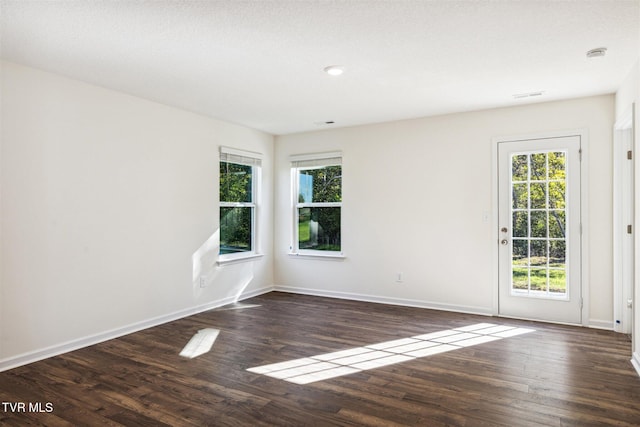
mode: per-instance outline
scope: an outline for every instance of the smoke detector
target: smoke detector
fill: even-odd
[[[339,65],[332,65],[324,68],[324,71],[328,74],[332,76],[338,76],[344,73],[344,67]]]

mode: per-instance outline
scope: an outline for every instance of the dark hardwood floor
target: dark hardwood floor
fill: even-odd
[[[214,310],[15,369],[0,374],[0,425],[90,426],[107,425],[146,426],[242,426],[265,425],[292,426],[353,425],[389,426],[396,425],[442,426],[640,426],[640,379],[629,362],[631,345],[626,335],[598,330],[273,292],[241,303],[259,305],[254,307]],[[534,332],[304,385],[249,372],[249,368],[475,324],[490,323],[535,329]],[[192,360],[178,355],[197,330],[215,328],[221,331],[211,351]],[[13,412],[7,403],[25,402],[26,411]]]

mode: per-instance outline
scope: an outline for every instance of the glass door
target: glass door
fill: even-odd
[[[505,142],[499,143],[499,240],[500,250],[499,311],[501,315],[567,323],[580,323],[582,307],[580,267],[581,254],[580,217],[580,136]]]

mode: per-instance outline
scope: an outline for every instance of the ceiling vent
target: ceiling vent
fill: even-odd
[[[514,93],[513,98],[517,99],[521,99],[525,98],[541,96],[544,94],[544,91],[537,91],[535,92],[525,93],[515,94]]]
[[[589,50],[586,54],[587,58],[590,58],[601,57],[605,56],[607,49],[606,47],[599,47],[601,48],[597,48]]]

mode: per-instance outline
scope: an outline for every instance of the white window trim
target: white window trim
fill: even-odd
[[[291,168],[292,212],[292,240],[290,246],[288,256],[301,259],[315,259],[338,260],[346,258],[343,250],[339,251],[327,251],[307,249],[300,249],[298,246],[299,241],[298,230],[298,209],[308,207],[338,207],[342,208],[343,202],[311,203],[298,203],[299,184],[298,179],[298,171],[303,170],[310,170],[325,166],[335,166],[342,165],[342,152],[333,152],[317,153],[294,155],[290,156]],[[341,211],[341,219],[340,230],[342,235],[343,224]],[[341,240],[341,248],[344,247]]]
[[[248,253],[239,254],[243,256],[231,257],[228,255],[239,255],[237,254],[227,254],[227,257],[223,259],[219,259],[215,262],[218,266],[222,266],[234,264],[244,262],[256,260],[262,258],[264,255],[261,253],[252,253],[246,252]]]
[[[289,252],[287,255],[292,258],[303,259],[315,259],[338,260],[343,260],[347,258],[342,252],[314,251],[308,250],[304,250],[301,252]]]
[[[259,248],[260,241],[259,237],[259,220],[260,190],[262,179],[261,167],[263,155],[259,153],[222,146],[220,148],[220,158],[219,162],[225,162],[250,166],[252,167],[252,202],[225,202],[219,201],[219,207],[241,207],[252,208],[252,216],[251,225],[252,229],[251,238],[251,251],[229,254],[218,254],[217,265],[221,266],[241,262],[254,260],[263,256]]]

